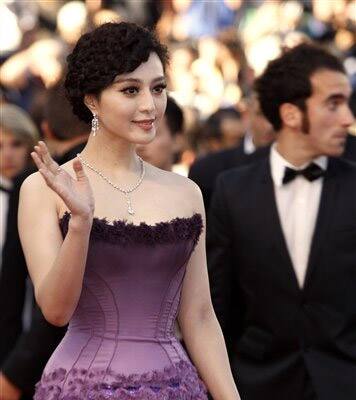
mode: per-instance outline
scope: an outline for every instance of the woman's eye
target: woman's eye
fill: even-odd
[[[161,93],[166,89],[167,85],[166,84],[162,84],[160,85],[159,85],[154,88],[154,92],[157,93]]]
[[[132,95],[137,93],[138,91],[139,90],[135,87],[129,87],[122,90],[122,92],[126,94]]]

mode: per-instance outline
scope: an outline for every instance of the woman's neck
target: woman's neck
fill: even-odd
[[[98,132],[95,137],[91,135],[84,149],[82,150],[81,155],[85,161],[105,174],[111,175],[113,178],[120,177],[125,174],[129,173],[137,174],[140,170],[140,163],[135,150],[137,146],[120,138],[111,139]]]

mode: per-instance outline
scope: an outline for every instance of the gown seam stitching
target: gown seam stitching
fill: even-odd
[[[117,321],[116,325],[117,325],[116,333],[115,338],[115,347],[109,363],[108,364],[106,368],[103,380],[104,381],[107,375],[113,359],[116,353],[116,352],[118,345],[118,340],[117,340],[119,333],[119,327],[120,325],[119,320],[120,314],[118,306],[116,302],[115,297],[113,292],[107,283],[105,279],[96,272],[92,270],[92,273],[98,277],[107,288],[110,293],[112,297],[115,309],[116,309]],[[105,319],[105,327],[106,325],[106,317]]]
[[[91,290],[90,290],[87,285],[87,290],[93,297],[99,306],[100,309],[103,315],[104,320],[104,324],[106,327],[106,320],[105,315],[102,308],[100,303],[97,298]],[[103,338],[101,338],[100,343],[87,369],[89,371],[103,343]],[[88,375],[89,374],[87,374],[84,380],[84,384],[86,382]]]
[[[93,335],[93,329],[92,325],[90,325],[91,333],[86,343],[83,347],[79,353],[77,358],[70,369],[68,371],[66,375],[63,383],[61,387],[61,392],[63,392],[65,384],[66,384],[70,373],[75,367],[75,366],[78,362],[81,356],[84,351],[88,346],[90,341],[91,341],[94,336]],[[83,284],[83,289],[84,287],[87,291],[88,290],[87,286]],[[80,306],[78,302],[78,308],[82,308],[81,305]]]

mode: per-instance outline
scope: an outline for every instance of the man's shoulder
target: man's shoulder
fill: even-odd
[[[352,161],[342,158],[330,158],[329,161],[330,165],[330,169],[333,174],[339,177],[341,177],[345,179],[355,179],[356,175],[356,162]]]
[[[223,172],[218,176],[218,182],[229,183],[233,182],[234,185],[238,184],[242,184],[245,182],[255,182],[259,180],[268,175],[269,167],[269,162],[268,158],[263,158],[252,163],[230,169]]]
[[[217,171],[222,170],[228,165],[234,166],[233,161],[238,155],[240,149],[237,147],[235,148],[227,149],[208,154],[197,159],[192,166],[191,169],[192,172],[199,171],[205,171],[213,169]]]

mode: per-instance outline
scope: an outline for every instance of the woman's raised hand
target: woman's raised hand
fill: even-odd
[[[49,187],[60,196],[68,208],[71,212],[73,216],[80,216],[85,218],[93,216],[95,203],[93,193],[88,179],[84,171],[81,161],[77,158],[75,158],[72,165],[77,179],[72,178],[72,176],[62,168],[54,161],[49,153],[48,149],[44,142],[40,141],[37,146],[34,147],[35,151],[31,153],[33,159],[48,187]]]

